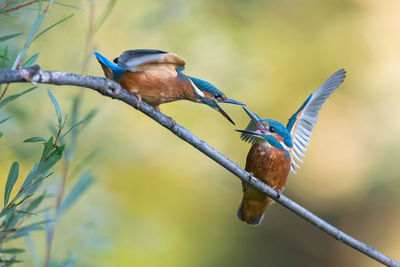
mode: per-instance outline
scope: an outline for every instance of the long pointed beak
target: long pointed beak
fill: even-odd
[[[246,104],[240,102],[232,99],[227,98],[226,100],[219,102],[222,103],[226,103],[240,105],[242,106],[246,106]]]
[[[267,130],[264,125],[263,125],[258,117],[247,109],[246,107],[242,107],[251,119],[256,126],[257,130],[258,131],[262,132],[266,132]]]
[[[221,113],[224,117],[234,125],[236,126],[236,125],[226,112],[218,105],[216,105],[218,106],[214,108]]]
[[[235,129],[235,131],[242,133],[253,135],[260,136],[265,135],[265,133],[261,131],[257,130],[258,131],[242,130]]]

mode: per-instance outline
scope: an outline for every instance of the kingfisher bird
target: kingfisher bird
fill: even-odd
[[[344,80],[347,72],[343,69],[338,71],[328,78],[314,93],[310,95],[296,112],[289,119],[286,127],[276,120],[268,119],[262,119],[244,107],[244,109],[251,119],[250,123],[245,130],[235,130],[241,133],[242,140],[253,144],[247,156],[245,170],[265,183],[277,191],[278,197],[283,190],[290,170],[296,174],[295,168],[300,168],[297,162],[301,162],[312,134],[313,124],[317,124],[317,117],[322,106],[327,99]],[[258,225],[261,223],[268,205],[274,201],[268,197],[257,189],[242,181],[243,197],[237,213],[239,219],[251,225]]]
[[[235,125],[231,118],[227,114],[217,103],[227,103],[245,106],[244,104],[232,99],[227,98],[224,93],[208,82],[203,80],[183,74],[185,63],[184,59],[173,53],[169,53],[164,51],[147,49],[139,49],[135,50],[129,50],[124,52],[112,62],[97,52],[93,52],[101,65],[106,77],[115,81],[128,91],[138,97],[138,106],[142,99],[159,111],[159,105],[165,103],[183,99],[205,104],[218,111],[229,121]]]

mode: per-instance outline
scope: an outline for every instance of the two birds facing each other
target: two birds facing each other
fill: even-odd
[[[277,121],[270,119],[262,119],[243,107],[251,120],[249,124],[245,130],[235,130],[241,133],[241,139],[252,144],[246,160],[245,170],[273,188],[280,194],[283,190],[290,170],[296,174],[295,168],[299,168],[298,162],[301,162],[312,134],[313,125],[317,123],[318,114],[326,100],[344,80],[347,74],[343,68],[332,75],[313,93],[307,98],[296,112],[290,117],[286,126]],[[140,49],[125,51],[112,62],[95,51],[95,55],[101,65],[106,77],[117,82],[125,89],[138,97],[138,104],[142,100],[159,110],[159,105],[165,103],[183,99],[205,104],[218,111],[228,120],[234,124],[232,120],[219,105],[219,103],[227,103],[246,106],[240,102],[227,98],[223,93],[210,83],[187,75],[183,73],[185,62],[182,58],[175,54],[157,50]],[[252,225],[259,225],[269,204],[274,201],[260,191],[242,181],[243,195],[242,202],[237,213],[240,220]]]

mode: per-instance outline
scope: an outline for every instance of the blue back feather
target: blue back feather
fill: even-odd
[[[115,64],[103,56],[99,53],[98,52],[94,52],[95,55],[98,60],[107,67],[113,72],[113,77],[114,79],[118,79],[121,74],[127,70]]]
[[[219,95],[223,96],[224,95],[222,91],[219,90],[214,86],[210,83],[206,81],[196,78],[188,76],[197,87],[202,91],[208,92],[214,96]]]

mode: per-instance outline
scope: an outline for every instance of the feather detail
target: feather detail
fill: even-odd
[[[286,126],[291,135],[293,143],[292,158],[292,165],[291,169],[295,174],[295,168],[293,167],[299,168],[299,166],[296,162],[296,160],[302,162],[300,157],[303,157],[311,137],[314,123],[315,125],[318,121],[318,114],[327,99],[343,82],[346,76],[346,71],[342,68],[327,79],[314,93],[309,96],[299,109],[289,120],[287,126]]]

